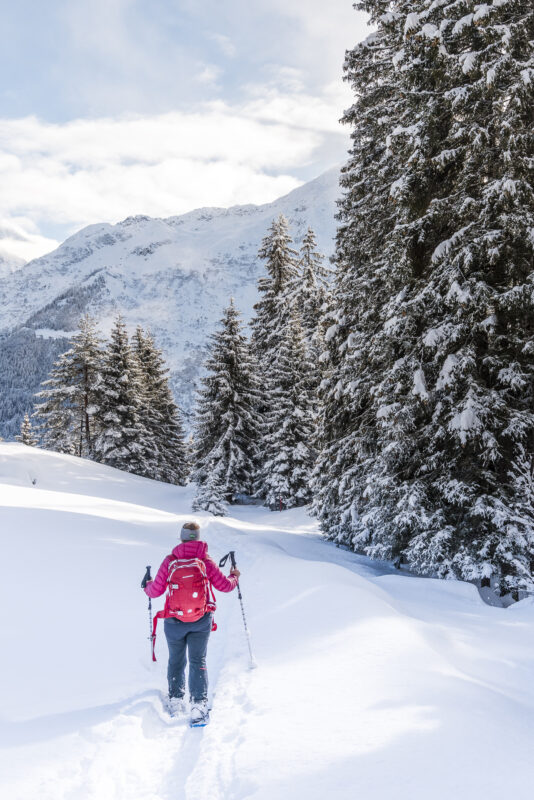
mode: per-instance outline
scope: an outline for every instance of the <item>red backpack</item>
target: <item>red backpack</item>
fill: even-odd
[[[167,595],[165,607],[165,617],[175,617],[184,622],[194,622],[200,619],[206,612],[214,610],[214,603],[210,597],[210,583],[207,577],[205,562],[198,558],[186,559],[179,559],[172,557],[168,566],[167,589]]]
[[[171,553],[168,566],[167,587],[167,593],[164,610],[160,611],[154,616],[152,631],[152,659],[156,661],[155,651],[156,633],[158,619],[172,617],[184,622],[194,622],[202,618],[205,613],[215,611],[216,605],[210,582],[207,576],[205,562],[200,558],[184,559],[178,559]],[[213,620],[212,625],[212,631],[217,629],[217,624]]]

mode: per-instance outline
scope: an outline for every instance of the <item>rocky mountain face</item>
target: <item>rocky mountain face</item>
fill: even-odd
[[[282,212],[289,220],[294,241],[299,245],[309,225],[315,230],[320,248],[328,257],[333,251],[335,202],[339,195],[338,172],[335,168],[272,203],[259,206],[250,205],[228,208],[203,208],[180,216],[163,219],[135,216],[116,224],[93,224],[69,238],[56,250],[13,271],[0,272],[0,433],[9,438],[18,432],[21,416],[32,407],[33,395],[59,353],[65,351],[83,313],[88,312],[97,318],[105,336],[114,317],[120,310],[132,331],[137,324],[151,330],[168,361],[174,393],[187,418],[193,406],[194,389],[205,353],[209,333],[213,331],[231,296],[247,320],[257,298],[256,283],[264,268],[256,253],[272,220]]]

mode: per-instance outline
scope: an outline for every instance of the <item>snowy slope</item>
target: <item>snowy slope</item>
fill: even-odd
[[[23,259],[8,252],[0,248],[0,280],[4,277],[20,269],[26,263]]]
[[[153,667],[149,659],[146,599],[138,586],[147,563],[156,565],[176,541],[179,526],[189,515],[190,491],[141,479],[89,462],[14,445],[0,444],[0,509],[3,562],[1,636],[5,645],[0,686],[0,772],[5,796],[15,800],[37,797],[41,800],[288,800],[292,799],[439,800],[526,796],[533,781],[532,738],[534,719],[534,603],[526,600],[506,610],[485,606],[472,585],[406,577],[321,541],[313,521],[301,511],[277,514],[251,507],[237,509],[233,518],[200,518],[211,552],[217,559],[231,548],[237,551],[243,592],[259,668],[249,672],[236,594],[219,596],[218,631],[212,635],[208,661],[213,699],[212,723],[205,729],[191,730],[180,720],[170,721],[162,711],[161,692],[165,687],[166,647],[163,634],[158,641],[159,662]],[[27,590],[33,576],[39,593]]]
[[[339,194],[337,169],[333,169],[276,201],[262,206],[238,206],[228,209],[206,208],[168,219],[133,217],[114,225],[102,224],[89,226],[70,238],[51,254],[32,261],[16,272],[0,276],[0,335],[19,335],[20,325],[50,341],[50,351],[54,354],[65,349],[67,341],[56,338],[74,331],[81,315],[87,310],[97,317],[105,334],[118,309],[132,328],[139,324],[152,330],[171,367],[173,383],[178,399],[187,411],[192,404],[193,384],[204,356],[207,334],[213,330],[231,296],[246,318],[250,317],[256,297],[256,283],[264,268],[257,258],[259,245],[273,219],[282,213],[288,217],[293,237],[299,244],[310,224],[316,232],[319,246],[328,256],[333,252],[335,202]],[[28,375],[28,384],[42,378],[37,367]],[[15,381],[6,380],[6,392],[14,385],[21,386],[18,374]],[[10,363],[0,365],[5,375],[12,370]]]

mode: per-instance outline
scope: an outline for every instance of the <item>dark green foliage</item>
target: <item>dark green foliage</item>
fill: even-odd
[[[111,338],[103,358],[99,398],[99,433],[95,443],[95,455],[97,459],[110,466],[147,477],[155,476],[160,452],[145,425],[143,419],[143,409],[144,391],[140,367],[130,345],[123,318],[119,314],[111,331]]]
[[[472,580],[493,576],[503,589],[532,586],[530,564],[534,551],[532,502],[533,426],[533,354],[534,185],[534,12],[530,3],[510,1],[497,6],[481,6],[471,2],[443,5],[399,1],[358,3],[371,13],[378,31],[347,55],[346,74],[359,97],[344,119],[353,127],[353,149],[344,173],[337,251],[338,271],[328,331],[328,378],[324,386],[324,452],[317,470],[317,508],[327,534],[379,558],[404,555],[417,570]]]
[[[43,446],[57,451],[92,457],[94,453],[95,438],[99,431],[98,424],[95,420],[98,416],[100,400],[102,396],[101,385],[101,369],[103,357],[102,343],[97,332],[94,320],[87,315],[81,319],[79,332],[73,337],[70,350],[62,354],[54,366],[48,380],[44,381],[42,391],[35,395],[40,402],[35,407],[35,415],[42,433],[41,437]]]
[[[257,411],[259,400],[259,387],[255,365],[246,338],[243,334],[239,314],[232,301],[224,313],[220,330],[211,336],[210,354],[205,364],[207,375],[203,378],[197,406],[193,459],[194,479],[199,486],[194,506],[219,514],[225,514],[225,503],[232,503],[241,493],[249,496],[252,492],[260,444],[260,421]]]
[[[132,339],[133,352],[138,362],[140,374],[139,416],[158,455],[155,472],[149,476],[165,482],[185,486],[189,471],[187,451],[183,426],[179,409],[174,401],[169,384],[168,375],[169,371],[165,365],[163,354],[156,346],[152,336],[138,327]]]
[[[263,241],[258,256],[265,261],[267,275],[258,280],[258,288],[261,298],[254,306],[255,315],[252,321],[252,346],[261,370],[267,372],[270,368],[273,354],[276,350],[280,336],[280,332],[287,318],[294,301],[296,279],[298,275],[297,260],[297,252],[291,247],[292,243],[286,218],[281,215],[272,224],[269,232]]]
[[[314,440],[316,423],[313,392],[313,374],[298,317],[293,313],[288,316],[280,331],[280,340],[275,361],[265,386],[269,396],[269,408],[264,417],[262,441],[262,465],[259,476],[257,492],[272,509],[289,508],[309,503],[311,496],[310,479],[315,459]]]

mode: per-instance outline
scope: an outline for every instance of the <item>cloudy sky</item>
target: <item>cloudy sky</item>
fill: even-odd
[[[0,248],[27,259],[43,253],[86,224],[103,221],[115,222],[131,214],[170,216],[201,206],[268,202],[345,159],[349,133],[337,121],[352,97],[342,79],[343,52],[367,35],[366,18],[353,10],[351,0],[194,0],[19,0],[2,6],[3,41],[0,56]]]

